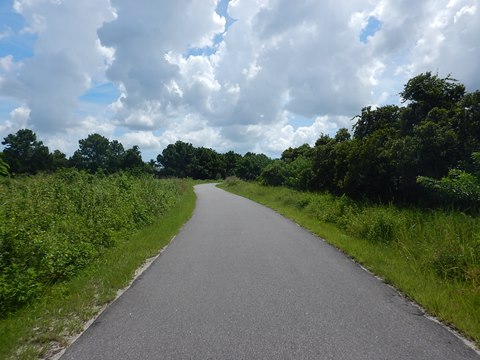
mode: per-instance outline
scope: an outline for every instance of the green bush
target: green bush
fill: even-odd
[[[48,285],[64,280],[74,275],[109,247],[114,246],[117,239],[151,223],[177,202],[180,191],[174,180],[157,180],[147,175],[133,176],[128,174],[102,175],[92,175],[74,170],[63,170],[53,175],[40,175],[15,179],[3,178],[0,185],[0,313],[4,315],[19,308],[36,296]]]

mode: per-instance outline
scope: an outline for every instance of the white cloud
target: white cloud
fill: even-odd
[[[154,0],[88,0],[82,1],[16,0],[13,7],[28,21],[24,32],[35,32],[38,37],[32,58],[16,64],[11,56],[0,59],[0,93],[15,98],[31,110],[29,122],[47,137],[61,129],[73,137],[83,124],[93,131],[113,134],[118,126],[128,129],[122,138],[128,146],[135,143],[154,152],[179,139],[219,150],[255,151],[278,155],[284,148],[314,142],[323,133],[333,133],[341,127],[350,127],[350,119],[361,111],[362,106],[399,102],[398,94],[408,79],[421,72],[432,71],[444,76],[450,73],[473,90],[480,88],[478,35],[480,31],[479,0],[399,1],[393,0],[342,2],[271,0],[230,0],[229,15],[236,20],[224,35],[221,44],[214,44],[214,36],[225,31],[225,20],[215,12],[217,0],[158,1]],[[106,110],[79,105],[79,98],[90,86],[106,79],[118,86],[123,95]],[[372,16],[381,23],[380,29],[364,43],[360,42],[360,35]],[[186,56],[193,47],[213,47],[217,50],[213,55]],[[311,119],[311,125],[299,127],[292,126],[292,118]]]
[[[12,120],[19,123],[26,124],[30,116],[30,109],[29,109],[25,107],[18,107],[13,110],[10,114]]]
[[[25,107],[21,106],[14,109],[10,112],[8,118],[4,122],[0,122],[0,134],[4,134],[6,135],[11,133],[15,133],[19,130],[24,128],[28,128],[29,122],[30,109]]]
[[[115,58],[107,73],[110,80],[121,84],[125,87],[126,95],[122,102],[122,107],[115,118],[124,125],[141,128],[163,126],[165,120],[174,120],[182,106],[190,106],[189,101],[201,103],[197,96],[202,96],[202,92],[216,86],[214,81],[205,70],[210,65],[208,61],[197,60],[192,56],[188,62],[190,66],[182,65],[181,55],[191,47],[200,47],[213,45],[213,36],[224,31],[225,21],[215,13],[216,1],[194,0],[186,2],[160,2],[152,0],[142,0],[142,6],[129,1],[111,0],[116,10],[117,18],[113,21],[104,25],[98,32],[103,45],[115,49]],[[171,84],[179,83],[181,79],[188,77],[188,88],[180,90],[185,98],[180,105],[178,92],[172,92]],[[149,114],[149,122],[145,125],[145,117],[138,118],[138,124],[134,124],[135,118],[129,115],[140,112]],[[209,107],[204,104],[207,99],[203,98],[202,106]]]
[[[123,145],[129,148],[135,145],[139,146],[143,150],[155,150],[159,152],[162,148],[161,140],[150,131],[138,131],[134,132],[127,133],[121,136],[120,140]]]
[[[108,0],[61,1],[41,0],[15,0],[14,9],[23,16],[29,25],[22,32],[34,32],[38,36],[34,48],[35,55],[19,63],[17,71],[11,71],[4,76],[4,80],[0,87],[0,93],[15,98],[30,107],[30,120],[36,130],[49,134],[63,131],[70,128],[74,128],[83,120],[77,113],[79,98],[89,87],[92,79],[103,78],[105,66],[105,53],[98,47],[97,29],[104,21],[114,18]]]
[[[80,119],[77,124],[64,130],[60,136],[48,136],[50,133],[43,131],[37,131],[37,137],[41,140],[45,140],[44,142],[51,150],[58,149],[66,154],[71,155],[79,148],[79,140],[84,139],[89,135],[94,133],[98,133],[110,139],[114,139],[115,126],[107,121],[103,118],[97,118],[90,116]]]

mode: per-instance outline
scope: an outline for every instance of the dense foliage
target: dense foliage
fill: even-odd
[[[11,174],[36,174],[40,172],[53,172],[59,169],[72,167],[94,173],[100,171],[106,173],[113,173],[126,170],[135,170],[143,172],[153,172],[152,167],[144,163],[138,146],[125,150],[122,144],[116,140],[110,141],[104,136],[97,134],[91,134],[85,139],[79,140],[79,149],[68,160],[65,154],[57,150],[50,152],[48,147],[44,145],[42,141],[38,141],[35,133],[29,129],[21,129],[15,134],[9,134],[2,143],[5,147],[2,154],[3,159],[8,165]],[[0,175],[6,175],[5,171],[0,171]]]
[[[109,247],[115,243],[116,239],[152,222],[176,203],[179,193],[177,182],[169,180],[156,180],[149,175],[137,176],[122,174],[108,176],[92,175],[74,170],[62,170],[53,175],[43,175],[14,179],[0,178],[0,314],[4,314],[21,306],[40,293],[48,285],[70,277]]]
[[[3,158],[8,164],[12,172],[17,173],[27,173],[34,174],[40,171],[45,171],[53,168],[53,159],[48,148],[41,141],[37,141],[36,134],[32,131],[28,129],[21,129],[15,134],[9,134],[2,143],[6,147],[3,152]]]
[[[187,177],[195,179],[222,179],[228,176],[234,175],[247,180],[254,180],[259,177],[262,171],[271,161],[266,155],[249,152],[243,156],[232,151],[222,154],[208,148],[200,147],[194,147],[192,144],[178,141],[174,144],[169,144],[157,158],[160,176],[169,176],[182,178]]]
[[[463,206],[479,206],[478,196],[472,201],[466,201],[467,197],[478,192],[479,175],[474,153],[480,151],[480,91],[466,94],[464,86],[450,77],[441,78],[426,72],[408,81],[401,95],[406,106],[389,105],[377,108],[367,107],[362,109],[353,128],[353,136],[345,129],[340,129],[334,138],[323,134],[313,147],[306,145],[284,151],[282,158],[266,167],[260,177],[265,185],[284,185],[301,190],[318,190],[357,197],[365,197],[389,201],[396,200],[410,202],[424,201],[430,203],[437,201]],[[439,196],[436,189],[441,190],[444,196]]]

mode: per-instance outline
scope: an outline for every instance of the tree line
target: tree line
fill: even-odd
[[[159,177],[171,177],[201,179],[223,179],[228,176],[237,176],[247,180],[253,180],[259,177],[262,171],[272,160],[263,154],[256,154],[251,152],[241,155],[232,151],[222,154],[212,149],[203,147],[194,147],[192,144],[180,141],[169,145],[157,156],[157,160],[143,161],[139,147],[135,145],[131,148],[125,149],[121,142],[115,140],[111,141],[107,138],[97,133],[89,135],[84,139],[79,140],[79,147],[69,159],[59,150],[50,152],[49,148],[40,141],[31,129],[21,129],[15,134],[10,134],[3,140],[4,149],[0,156],[0,175],[15,175],[19,174],[34,175],[40,172],[54,172],[63,168],[74,168],[92,173],[101,172],[107,174],[111,174],[121,171],[145,172],[155,174]]]
[[[302,190],[326,191],[336,194],[345,194],[353,198],[364,197],[376,200],[431,204],[437,202],[465,207],[478,207],[480,202],[480,91],[467,93],[464,85],[449,76],[443,78],[428,72],[410,79],[400,94],[404,106],[388,105],[376,108],[366,106],[356,118],[352,134],[346,129],[340,129],[333,138],[323,134],[311,148],[308,144],[285,150],[280,159],[269,164],[261,173],[261,182],[270,185],[283,185]]]
[[[79,149],[69,158],[56,149],[52,154],[31,130],[23,129],[6,137],[2,143],[5,147],[0,156],[0,174],[34,174],[41,171],[54,171],[60,168],[73,167],[93,173],[100,171],[107,173],[130,170],[154,173],[160,177],[190,177],[194,179],[222,179],[232,175],[247,180],[257,179],[269,186],[287,186],[299,190],[322,191],[384,201],[440,203],[454,203],[465,207],[476,206],[480,203],[480,91],[467,93],[464,85],[449,76],[443,78],[428,71],[409,80],[401,93],[402,105],[387,105],[375,108],[370,106],[364,107],[359,115],[355,117],[352,134],[345,128],[339,130],[335,136],[321,135],[313,147],[307,144],[285,150],[279,159],[273,160],[265,155],[249,152],[243,155],[234,152],[220,153],[210,148],[200,147],[181,141],[168,145],[157,158],[144,163],[138,145],[126,150],[117,140],[110,141],[97,133],[79,141]]]
[[[144,163],[138,146],[127,149],[117,140],[110,141],[105,137],[99,134],[91,134],[86,138],[79,141],[79,147],[69,159],[65,154],[58,150],[50,152],[48,147],[38,140],[35,132],[29,129],[21,129],[17,133],[6,136],[2,142],[4,149],[0,156],[0,169],[4,169],[2,174],[25,174],[32,175],[42,172],[54,172],[59,169],[71,167],[94,173],[101,171],[108,173],[114,173],[123,170],[138,169],[148,171],[148,165]]]

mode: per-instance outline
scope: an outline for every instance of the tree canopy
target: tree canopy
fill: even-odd
[[[36,135],[32,130],[26,129],[21,129],[15,134],[10,134],[1,142],[5,147],[3,151],[3,160],[9,165],[11,173],[20,174],[35,174],[40,171],[46,171],[51,169],[53,161],[48,148],[44,145],[42,141],[38,141]]]
[[[449,76],[443,79],[428,72],[410,79],[400,93],[405,106],[387,105],[376,108],[366,106],[355,119],[352,137],[346,129],[340,129],[333,138],[327,135],[321,136],[310,151],[306,145],[288,149],[283,153],[280,161],[266,168],[262,174],[262,179],[266,184],[291,186],[300,189],[327,191],[357,197],[366,197],[388,201],[429,201],[433,188],[449,186],[450,195],[454,194],[456,185],[463,187],[465,195],[471,193],[475,187],[470,172],[474,172],[477,168],[472,154],[480,152],[480,91],[466,93],[464,85]],[[289,163],[298,158],[304,159],[304,166],[293,171]],[[308,180],[292,182],[292,178],[305,178],[308,173]],[[470,184],[470,192],[466,191],[466,184]],[[453,201],[453,196],[442,196]]]

